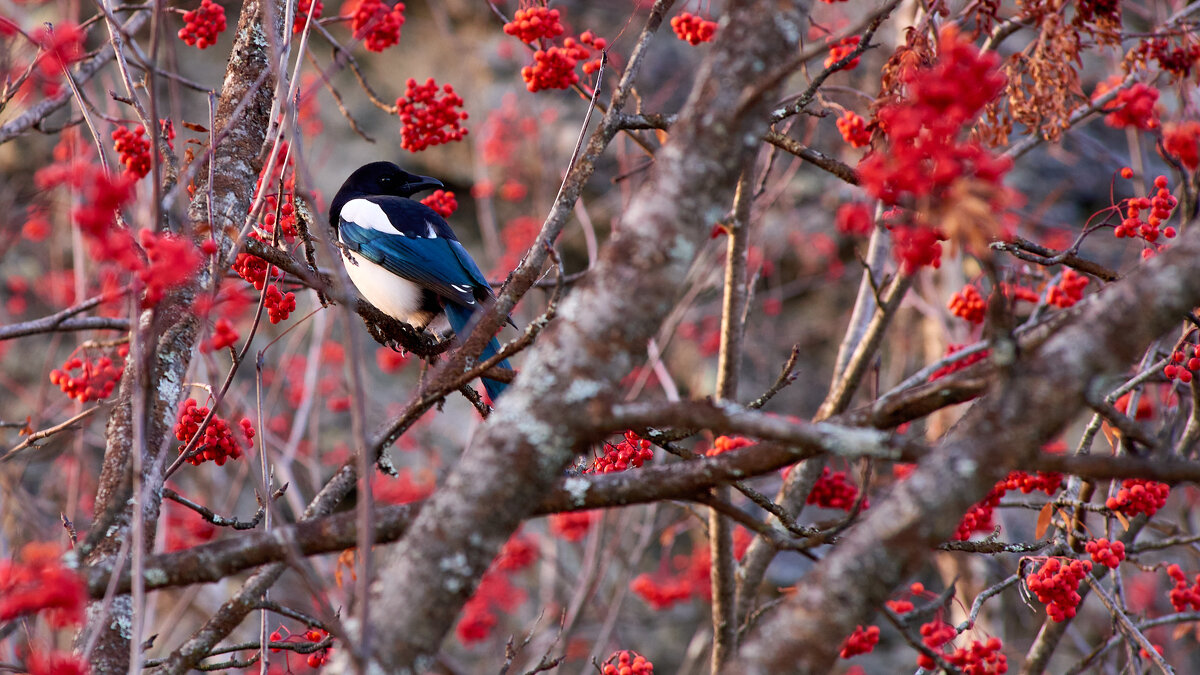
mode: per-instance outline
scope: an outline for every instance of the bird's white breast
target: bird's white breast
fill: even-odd
[[[417,285],[390,272],[381,266],[348,249],[343,249],[344,263],[351,280],[365,299],[384,313],[399,320],[419,328],[425,327],[433,318],[433,314],[421,310],[422,302],[422,289]]]

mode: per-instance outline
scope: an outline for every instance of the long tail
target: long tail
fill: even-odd
[[[450,324],[455,333],[460,339],[466,335],[467,329],[476,313],[470,308],[450,302],[445,302],[445,311]],[[494,403],[499,397],[504,392],[508,385],[502,382],[482,377],[482,383]],[[496,338],[492,338],[480,355],[480,362],[495,356],[501,346]],[[498,363],[498,366],[512,369],[506,358]]]

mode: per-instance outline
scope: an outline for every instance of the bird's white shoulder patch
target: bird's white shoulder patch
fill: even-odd
[[[365,199],[352,199],[343,206],[340,214],[343,221],[351,222],[360,227],[371,229],[386,234],[405,236],[394,227],[386,214],[379,205]]]
[[[427,227],[427,236],[432,239],[436,239],[437,235],[436,230],[434,226],[430,221],[426,221],[425,223]]]

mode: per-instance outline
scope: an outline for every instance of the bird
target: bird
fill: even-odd
[[[456,335],[464,338],[476,314],[496,296],[482,272],[441,214],[412,197],[420,192],[445,187],[437,178],[412,174],[385,160],[362,165],[348,176],[330,203],[329,221],[336,232],[348,276],[366,300],[384,313],[418,329],[424,329],[440,314],[444,313]],[[481,380],[493,403],[508,385],[485,377]],[[484,361],[499,352],[499,342],[494,336],[479,357]],[[507,359],[496,364],[510,369]]]

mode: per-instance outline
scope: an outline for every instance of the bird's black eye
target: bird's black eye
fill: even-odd
[[[381,185],[389,185],[393,182],[393,177],[385,175],[379,178]]]

